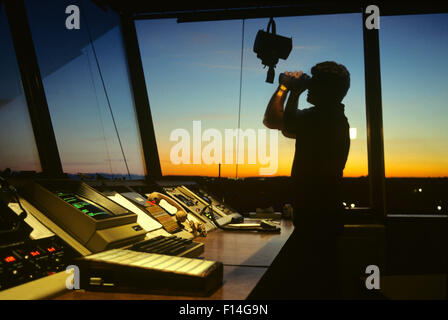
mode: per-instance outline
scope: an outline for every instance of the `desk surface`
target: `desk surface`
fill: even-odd
[[[224,270],[223,283],[222,287],[209,297],[204,298],[200,297],[153,295],[147,294],[113,293],[91,292],[82,290],[67,292],[55,299],[129,299],[137,300],[144,299],[152,300],[185,299],[239,300],[243,300],[247,297],[263,275],[293,231],[293,226],[291,221],[281,221],[281,234],[275,234],[251,232],[232,232],[220,230],[211,231],[205,238],[198,238],[194,241],[204,242],[204,252],[202,255],[205,259],[219,261],[224,264]]]

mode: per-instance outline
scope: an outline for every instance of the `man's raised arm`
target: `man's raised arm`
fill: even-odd
[[[287,89],[284,85],[280,84],[276,91],[274,93],[269,102],[264,115],[263,124],[270,129],[274,129],[283,130],[283,108],[284,104],[287,94]]]
[[[265,126],[271,129],[277,129],[282,131],[283,135],[289,138],[295,138],[295,134],[293,129],[295,116],[298,106],[298,99],[300,95],[305,89],[300,88],[300,83],[298,81],[302,75],[302,71],[296,72],[285,72],[283,76],[280,77],[279,86],[271,98],[269,102],[264,116],[263,123]],[[283,110],[286,97],[289,91],[290,93],[285,110]],[[292,124],[289,127],[288,124]]]

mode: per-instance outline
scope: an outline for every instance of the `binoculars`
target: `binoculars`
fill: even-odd
[[[294,88],[301,87],[299,88],[307,89],[310,87],[309,86],[311,78],[308,74],[304,73],[303,73],[300,78],[296,79],[295,77],[291,82],[291,87]],[[279,83],[284,83],[286,77],[290,77],[282,73],[279,76]],[[287,88],[290,89],[292,88]]]

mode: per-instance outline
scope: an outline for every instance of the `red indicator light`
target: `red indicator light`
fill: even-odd
[[[48,253],[49,252],[53,252],[57,250],[53,247],[49,247],[51,248],[47,248]]]
[[[33,257],[36,256],[40,255],[40,252],[36,250],[37,251],[31,251],[30,253]]]
[[[4,259],[4,260],[8,263],[12,262],[16,260],[13,256],[9,256]]]
[[[155,205],[157,203],[154,201],[147,200],[147,204],[148,203],[152,205]]]

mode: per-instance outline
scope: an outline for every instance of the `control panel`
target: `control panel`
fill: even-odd
[[[173,187],[164,187],[164,191],[171,197],[179,202],[185,208],[196,217],[204,224],[207,231],[216,229],[216,225],[213,223],[213,219],[218,220],[224,217],[219,213],[210,209],[210,206],[201,201],[194,196],[189,190],[182,186],[175,186]],[[211,214],[215,215],[212,218]]]
[[[63,271],[74,259],[79,257],[80,255],[68,245],[63,240],[40,224],[30,213],[24,210],[20,202],[7,204],[0,200],[0,292],[4,292],[4,290],[42,278]]]
[[[146,232],[137,222],[137,215],[111,200],[83,182],[70,180],[43,180],[27,183],[23,189],[23,194],[36,208],[74,238],[82,245],[92,252],[99,252],[110,248],[121,247],[144,239]]]
[[[0,291],[31,281],[63,271],[77,256],[71,248],[56,236],[35,240],[28,240],[24,242],[11,245],[0,249]]]
[[[237,221],[242,222],[242,215],[240,214],[234,209],[225,202],[220,200],[215,195],[209,194],[204,188],[200,187],[183,187],[190,191],[198,200],[204,203],[211,204],[214,210],[220,213],[221,216],[228,216]]]

